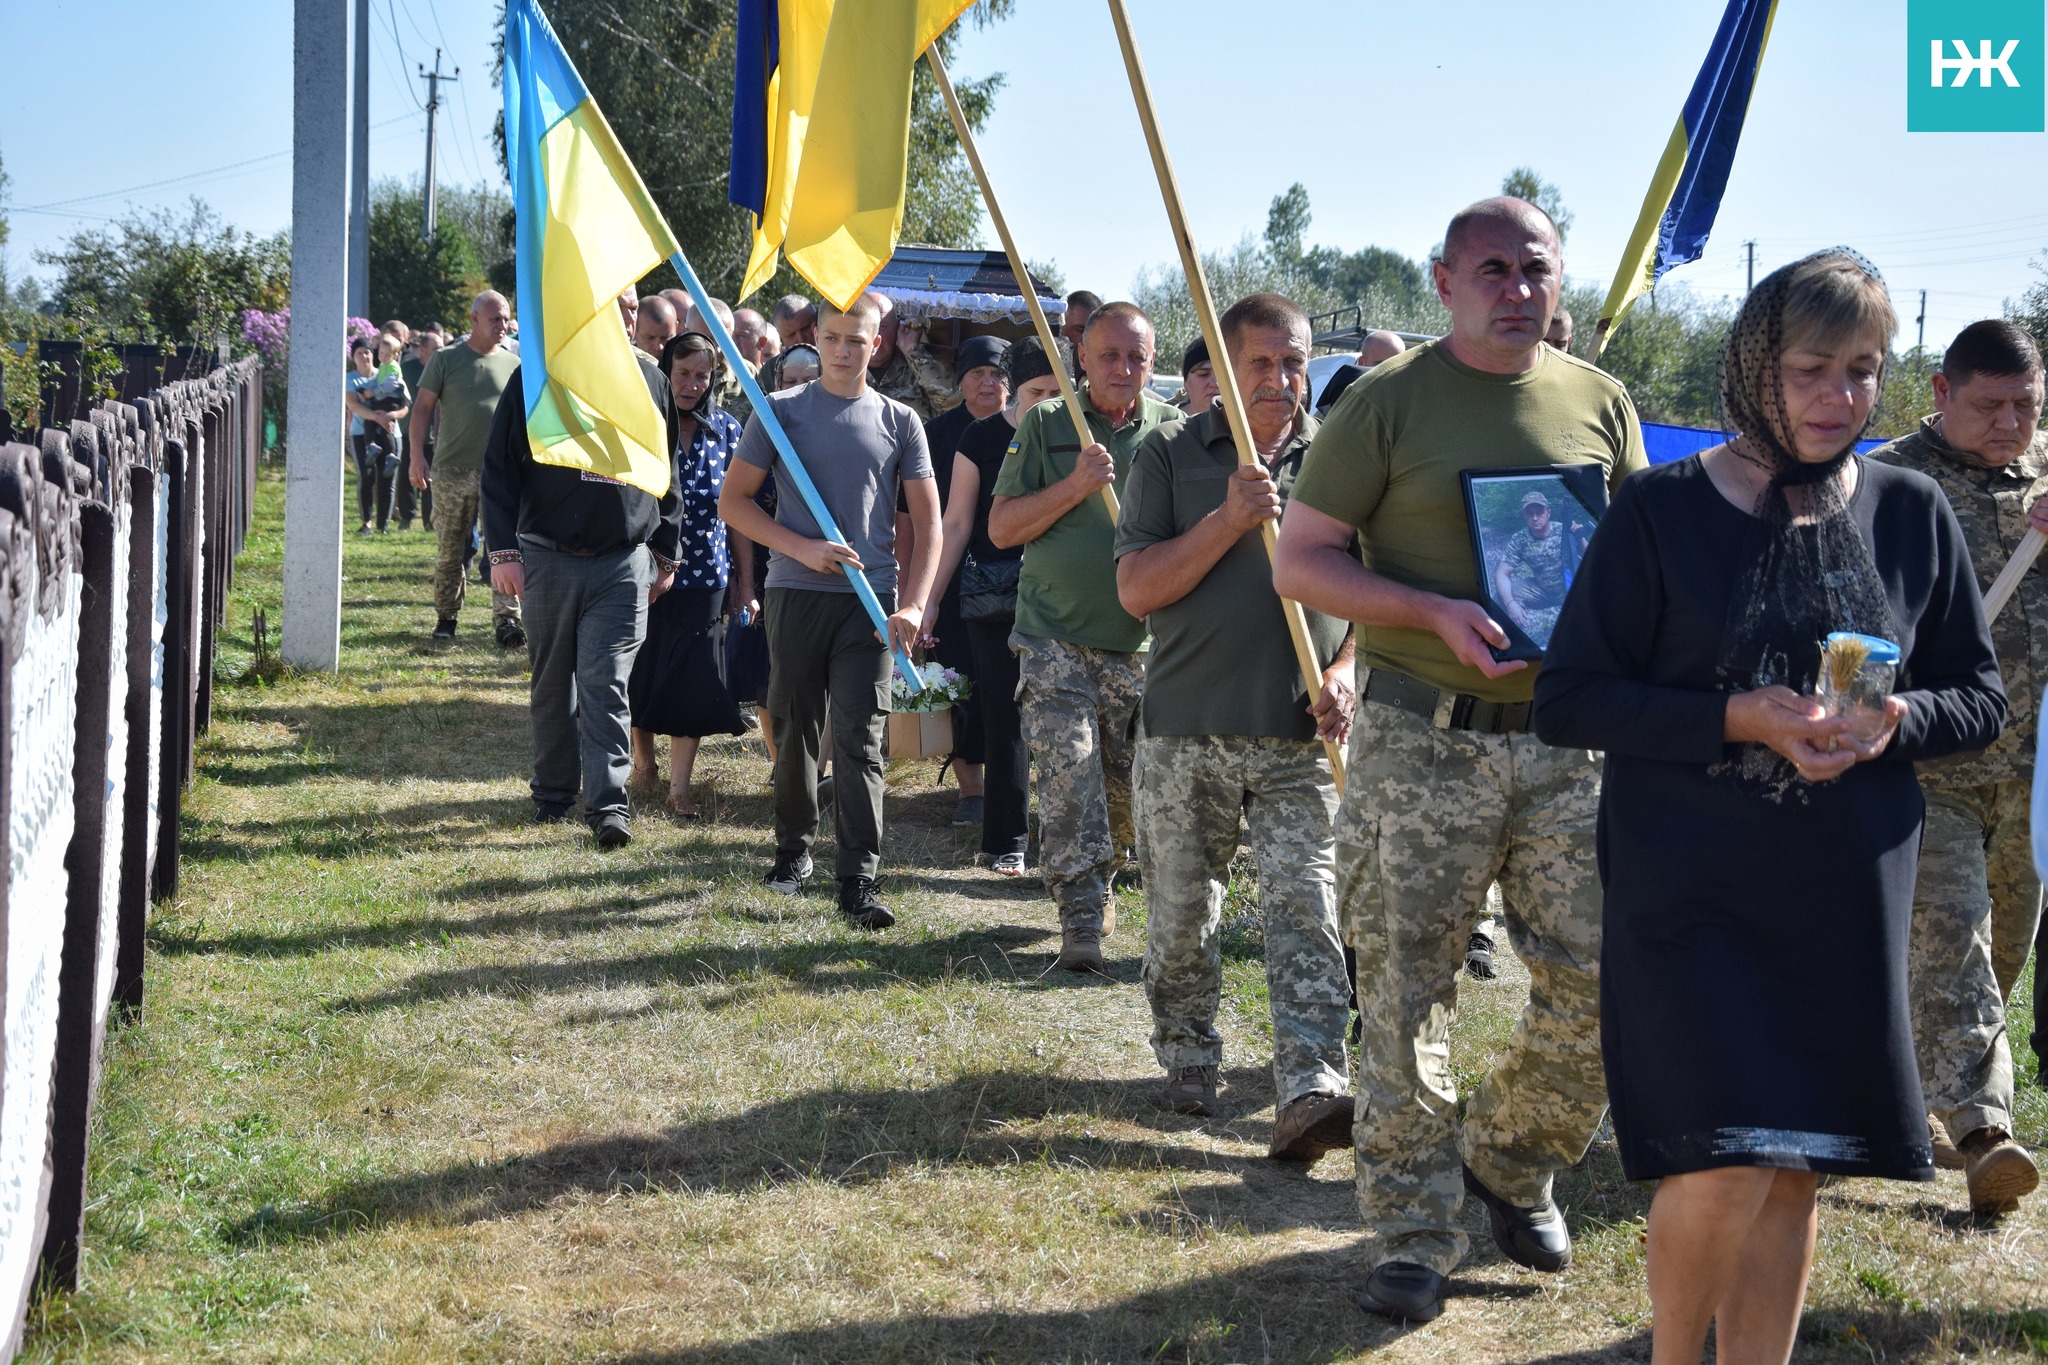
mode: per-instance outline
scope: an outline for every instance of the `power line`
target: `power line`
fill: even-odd
[[[237,162],[127,187],[28,206],[12,206],[10,212],[41,213],[151,189],[156,189],[223,174],[290,157],[291,151],[287,149]],[[375,130],[408,120],[414,116],[402,115],[371,126]]]

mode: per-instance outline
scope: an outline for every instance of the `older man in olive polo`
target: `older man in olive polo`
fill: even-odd
[[[1362,683],[1337,831],[1340,911],[1357,959],[1361,1026],[1356,1171],[1371,1270],[1360,1301],[1375,1313],[1424,1322],[1440,1312],[1444,1280],[1468,1250],[1458,1215],[1466,1192],[1486,1203],[1502,1254],[1533,1269],[1556,1271],[1570,1264],[1570,1237],[1551,1192],[1553,1174],[1582,1156],[1606,1107],[1598,1027],[1601,899],[1593,852],[1599,781],[1594,755],[1544,746],[1528,729],[1534,670],[1496,657],[1508,638],[1483,606],[1460,472],[1581,463],[1599,466],[1611,488],[1646,463],[1638,420],[1621,384],[1543,342],[1563,279],[1560,238],[1550,217],[1528,202],[1503,196],[1472,205],[1452,218],[1433,278],[1452,319],[1450,334],[1383,362],[1346,392],[1316,436],[1283,518],[1274,586],[1307,606],[1357,623]],[[1515,947],[1531,973],[1530,1000],[1507,1047],[1460,1112],[1448,1052],[1466,936],[1497,879]],[[1365,561],[1347,549],[1356,534]]]
[[[1224,1044],[1215,1024],[1221,988],[1221,911],[1241,832],[1256,861],[1272,1026],[1276,1120],[1268,1154],[1305,1162],[1350,1143],[1353,1113],[1345,1051],[1350,989],[1335,907],[1334,780],[1318,734],[1339,743],[1347,734],[1353,704],[1350,630],[1342,620],[1311,613],[1307,624],[1319,671],[1305,689],[1259,528],[1279,517],[1316,427],[1305,406],[1311,330],[1307,313],[1281,295],[1255,294],[1234,304],[1222,317],[1223,336],[1260,464],[1242,467],[1226,414],[1216,405],[1155,431],[1142,442],[1127,481],[1117,541],[1119,594],[1126,609],[1145,618],[1154,638],[1144,691],[1136,796],[1148,909],[1144,983],[1153,1014],[1152,1047],[1167,1076],[1162,1099],[1181,1112],[1212,1113]]]
[[[1093,443],[1081,448],[1064,399],[1043,402],[1023,415],[994,485],[988,532],[994,545],[1025,547],[1011,647],[1019,656],[1019,708],[1038,773],[1043,873],[1063,925],[1059,965],[1072,971],[1101,967],[1100,937],[1114,924],[1109,888],[1119,854],[1136,842],[1130,815],[1130,777],[1143,672],[1144,626],[1118,604],[1113,544],[1116,530],[1101,490],[1122,483],[1140,440],[1181,413],[1145,392],[1155,353],[1155,329],[1135,304],[1115,302],[1092,313],[1079,353],[1086,381],[1079,396]]]

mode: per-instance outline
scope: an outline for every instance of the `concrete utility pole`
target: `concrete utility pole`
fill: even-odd
[[[1919,314],[1917,319],[1918,333],[1915,350],[1919,352],[1924,346],[1927,289],[1919,290],[1920,300]]]
[[[1755,270],[1756,243],[1753,239],[1744,244],[1747,250],[1747,280],[1746,291],[1753,291]]]
[[[348,9],[329,0],[294,0],[293,199],[286,508],[281,657],[302,669],[332,671],[338,666],[343,511],[342,471],[345,436],[342,366],[345,354],[349,208],[351,28]]]
[[[440,102],[439,87],[441,82],[451,82],[459,79],[459,67],[453,75],[440,73],[442,50],[436,48],[434,70],[430,72],[421,64],[419,68],[421,77],[428,82],[425,170],[423,186],[423,226],[425,239],[432,242],[436,233],[436,114]]]
[[[370,19],[369,0],[354,0],[354,28],[349,245],[348,310],[351,316],[368,317],[368,210],[369,182],[368,146],[370,69],[369,64]]]

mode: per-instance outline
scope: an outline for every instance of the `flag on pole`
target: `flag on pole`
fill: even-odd
[[[516,271],[528,437],[535,460],[618,480],[660,497],[668,491],[672,466],[664,427],[617,311],[616,297],[680,248],[535,0],[507,0],[504,48],[504,127],[516,209]]]
[[[1596,331],[1596,353],[1635,298],[1675,266],[1697,260],[1702,253],[1724,193],[1778,0],[1730,0],[1653,179],[1603,308]]]
[[[783,248],[791,264],[836,306],[849,307],[894,253],[903,218],[914,66],[931,42],[967,8],[972,0],[861,0],[839,7],[833,14],[813,92],[801,165],[797,169]]]
[[[754,214],[754,243],[738,298],[745,298],[764,284],[774,272],[788,221],[798,168],[801,163],[821,59],[833,9],[833,0],[739,0],[737,14],[736,71],[728,200]]]

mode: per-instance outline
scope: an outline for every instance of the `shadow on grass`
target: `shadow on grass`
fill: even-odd
[[[1043,939],[1046,931],[1018,926],[968,930],[923,942],[838,937],[773,946],[684,943],[655,952],[558,962],[494,965],[420,973],[393,990],[335,1001],[330,1012],[349,1013],[409,1008],[428,1002],[483,994],[520,999],[597,987],[613,989],[666,984],[710,988],[697,1004],[716,1011],[794,989],[824,994],[943,984],[963,977],[985,982],[1019,979],[1009,955]]]
[[[182,856],[192,863],[254,863],[283,855],[341,861],[395,854],[443,854],[468,842],[464,833],[500,833],[521,824],[531,807],[524,800],[486,798],[463,801],[435,801],[387,809],[277,819],[194,822],[183,835]]]
[[[204,772],[208,778],[227,786],[288,785],[319,777],[358,778],[390,783],[412,778],[484,782],[528,776],[531,770],[531,734],[525,702],[467,700],[387,702],[361,700],[338,704],[297,703],[239,708],[237,720],[283,726],[292,732],[296,743],[212,746],[205,755]]]

